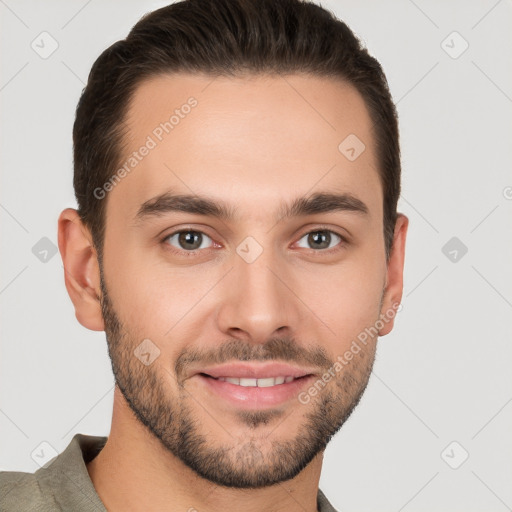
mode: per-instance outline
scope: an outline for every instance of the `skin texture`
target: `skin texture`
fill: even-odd
[[[363,393],[371,373],[378,337],[373,335],[341,370],[332,372],[333,363],[349,349],[353,340],[401,301],[407,217],[399,214],[391,257],[386,263],[383,233],[382,194],[368,111],[356,90],[343,82],[305,75],[225,77],[181,74],[151,78],[138,86],[129,108],[126,156],[140,147],[161,123],[192,96],[198,103],[102,200],[108,201],[103,265],[101,271],[90,233],[73,209],[64,209],[59,219],[59,245],[65,268],[65,283],[80,323],[91,330],[105,330],[116,381],[112,426],[107,445],[86,468],[108,511],[177,510],[315,511],[324,446],[347,419]],[[305,404],[295,397],[278,406],[242,410],[214,394],[195,373],[212,362],[230,362],[242,359],[255,363],[272,360],[307,367],[319,380],[331,367],[332,379]],[[134,218],[141,204],[167,191],[205,196],[237,208],[233,221],[183,212],[169,212],[140,221]],[[348,193],[365,203],[369,212],[338,211],[279,219],[280,204],[317,192]],[[355,134],[367,147],[355,161],[348,160],[337,147],[349,134]],[[251,264],[242,258],[236,249],[250,235],[263,250]],[[133,352],[147,338],[160,352],[150,365],[143,364]],[[392,317],[378,327],[378,336],[388,334],[394,325]],[[193,237],[170,236],[181,230],[199,233],[196,246]],[[319,249],[314,234],[329,232]]]

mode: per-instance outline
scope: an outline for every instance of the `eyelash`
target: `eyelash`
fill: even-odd
[[[190,228],[185,228],[171,233],[165,236],[160,242],[166,246],[166,250],[168,250],[175,254],[182,255],[186,257],[194,257],[200,252],[209,249],[197,249],[190,251],[177,249],[166,242],[175,235],[189,232],[202,234],[213,240],[209,235],[202,231]],[[334,230],[324,227],[320,227],[306,232],[298,239],[299,241],[306,236],[312,233],[330,233],[337,236],[342,240],[335,247],[328,249],[322,249],[318,250],[310,249],[313,253],[326,254],[332,254],[341,250],[349,243],[346,237]]]

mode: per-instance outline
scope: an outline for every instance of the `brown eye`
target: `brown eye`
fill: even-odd
[[[179,231],[172,234],[165,238],[166,243],[179,250],[190,251],[207,248],[208,244],[204,245],[206,239],[212,240],[202,232],[190,230],[185,230],[183,231]]]
[[[344,240],[341,236],[329,230],[315,230],[317,231],[312,231],[303,236],[300,240],[306,239],[307,248],[317,249],[322,250],[330,249],[334,247]],[[334,242],[334,246],[330,245]]]

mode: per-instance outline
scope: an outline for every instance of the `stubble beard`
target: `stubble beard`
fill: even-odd
[[[134,356],[134,350],[141,341],[133,339],[121,323],[107,292],[100,265],[100,278],[102,293],[101,304],[109,353],[116,384],[138,420],[161,442],[162,446],[201,477],[220,486],[244,489],[265,487],[286,481],[296,476],[323,450],[334,435],[348,419],[359,402],[367,386],[373,365],[375,349],[362,350],[340,373],[305,406],[298,401],[296,407],[308,407],[309,411],[291,439],[272,439],[272,433],[276,431],[283,432],[286,428],[285,422],[289,414],[281,410],[237,411],[236,415],[241,426],[247,427],[240,436],[232,435],[231,442],[220,445],[207,431],[196,411],[204,411],[184,386],[178,385],[178,396],[170,396],[169,385],[165,381],[165,370],[156,361],[147,367]],[[289,340],[283,339],[272,339],[258,352],[259,358],[272,359],[285,348]],[[231,345],[239,348],[242,343],[245,354],[255,348],[238,340],[238,344]],[[213,418],[222,429],[223,417]],[[265,437],[261,434],[263,427],[269,431]],[[212,421],[205,412],[205,418]]]

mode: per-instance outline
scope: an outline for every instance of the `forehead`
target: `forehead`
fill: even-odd
[[[142,203],[168,190],[191,194],[205,195],[233,203],[241,215],[261,214],[275,202],[277,207],[284,197],[293,197],[317,190],[351,193],[366,203],[378,203],[382,200],[372,133],[372,123],[363,99],[353,87],[339,80],[299,74],[287,75],[254,75],[233,78],[184,73],[153,77],[140,84],[131,98],[126,121],[127,130],[122,165],[126,171],[110,194],[108,201],[116,204],[115,211],[120,215],[133,217]]]

